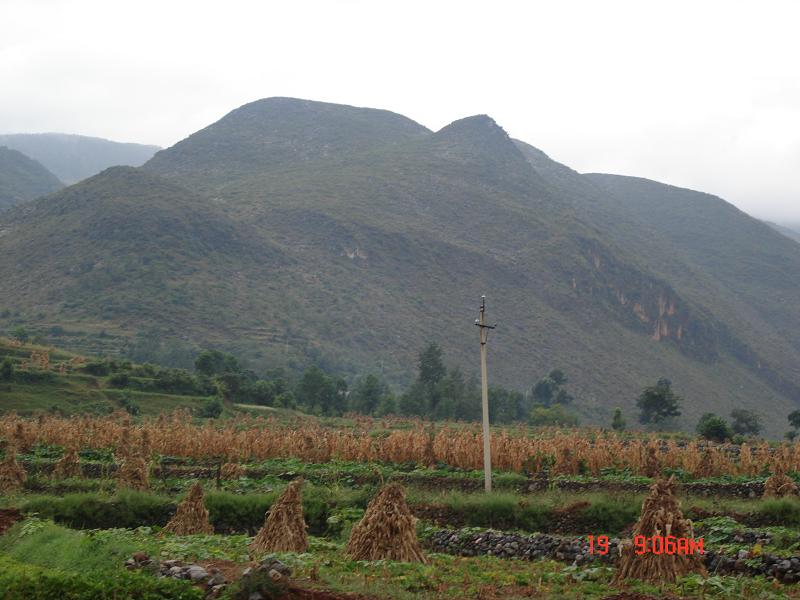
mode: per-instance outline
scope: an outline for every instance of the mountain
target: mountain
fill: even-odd
[[[0,210],[50,193],[64,186],[57,178],[38,162],[29,158],[22,153],[0,145]]]
[[[790,226],[782,225],[767,221],[765,223],[780,233],[800,243],[800,226]]]
[[[65,183],[71,184],[84,179],[112,166],[140,166],[149,159],[161,148],[157,146],[116,142],[100,138],[58,133],[42,133],[40,134],[8,134],[0,135],[0,144],[18,151],[38,161]]]
[[[554,366],[566,371],[583,422],[608,423],[615,405],[634,418],[634,401],[641,388],[666,375],[686,398],[681,426],[692,428],[703,411],[726,414],[738,406],[760,411],[773,435],[785,430],[785,415],[800,404],[800,349],[797,344],[798,307],[786,300],[800,291],[800,247],[717,198],[652,182],[576,173],[532,146],[514,140],[486,114],[461,119],[436,132],[391,112],[275,97],[250,103],[151,158],[141,169],[114,168],[49,197],[1,213],[0,219],[0,306],[8,307],[1,329],[22,321],[43,332],[54,325],[91,334],[93,342],[115,351],[184,352],[211,345],[236,353],[257,371],[282,365],[298,369],[313,363],[346,375],[380,371],[393,383],[407,383],[415,368],[416,354],[427,341],[439,341],[449,362],[474,375],[478,350],[474,320],[480,295],[487,294],[489,319],[500,322],[490,339],[490,381],[525,389]]]

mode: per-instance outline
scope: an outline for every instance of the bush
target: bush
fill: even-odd
[[[108,384],[112,387],[119,388],[124,388],[129,386],[130,382],[130,376],[124,372],[122,372],[113,374],[108,380]]]
[[[12,360],[10,357],[6,357],[0,365],[0,380],[9,381],[13,380],[14,374],[14,365]]]
[[[71,494],[61,497],[49,497],[35,498],[22,505],[21,510],[27,514],[37,513],[42,517],[78,529],[134,528],[144,525],[153,525],[164,526],[175,511],[177,505],[168,498],[141,492],[125,491],[110,499],[104,498],[97,494]]]
[[[697,426],[697,433],[705,439],[718,442],[723,442],[729,439],[733,436],[733,432],[727,422],[720,417],[712,413],[706,413],[700,419]]]
[[[540,405],[534,405],[531,412],[530,419],[530,424],[536,426],[565,426],[569,427],[578,425],[578,417],[568,411],[561,404],[556,404],[548,408]]]
[[[91,375],[98,376],[105,376],[109,375],[111,369],[107,361],[93,361],[85,364],[82,368],[83,371]]]
[[[223,406],[219,399],[211,399],[203,405],[201,409],[198,412],[198,416],[201,418],[218,418],[222,414],[223,410]]]

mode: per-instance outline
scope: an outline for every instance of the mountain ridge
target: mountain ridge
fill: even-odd
[[[351,376],[374,369],[396,384],[408,381],[418,350],[427,339],[441,342],[452,363],[474,372],[475,342],[472,324],[476,298],[485,293],[501,327],[492,339],[492,380],[524,389],[554,366],[566,370],[579,400],[575,408],[589,422],[604,423],[616,404],[631,412],[637,392],[661,376],[670,376],[688,399],[682,424],[688,428],[704,411],[771,405],[774,414],[764,416],[772,433],[798,402],[800,375],[792,364],[800,351],[780,323],[794,324],[795,313],[769,298],[754,300],[755,283],[739,294],[735,279],[750,272],[725,259],[729,242],[724,232],[687,243],[671,223],[694,218],[693,211],[719,218],[725,230],[746,232],[753,265],[762,265],[774,250],[793,266],[800,253],[748,222],[746,216],[688,190],[679,192],[576,173],[532,146],[512,139],[486,114],[459,119],[435,133],[395,113],[290,99],[256,101],[236,110],[130,171],[148,175],[134,180],[120,172],[81,189],[84,195],[140,196],[151,211],[168,210],[163,196],[175,195],[176,210],[205,214],[240,241],[206,249],[193,246],[190,238],[224,236],[205,218],[187,233],[176,227],[177,246],[142,219],[141,250],[107,237],[97,241],[106,258],[97,276],[61,265],[67,274],[45,269],[39,256],[28,257],[24,274],[0,263],[0,276],[9,278],[15,293],[0,290],[0,303],[23,311],[20,296],[39,308],[45,322],[63,321],[130,339],[147,330],[160,330],[159,339],[183,347],[217,346],[237,353],[256,368],[316,364]],[[48,229],[49,215],[36,228],[16,210],[0,219],[0,252],[16,258]],[[675,194],[684,216],[657,219],[661,194]],[[75,229],[72,262],[85,265],[84,230]],[[134,279],[150,303],[141,303],[118,287]],[[66,208],[64,193],[36,204],[43,211]],[[704,238],[713,244],[716,264],[700,257]],[[776,285],[768,268],[757,284],[772,292]],[[106,210],[130,209],[132,198],[119,206],[104,199]],[[80,305],[101,313],[94,323]]]
[[[59,133],[20,133],[18,134],[0,134],[0,145],[6,145],[38,161],[65,183],[72,184],[96,174],[109,167],[118,165],[129,166],[140,166],[158,150],[159,146],[117,142],[98,137]]]
[[[0,144],[0,211],[16,205],[53,192],[63,187],[63,183],[40,163],[22,153]]]

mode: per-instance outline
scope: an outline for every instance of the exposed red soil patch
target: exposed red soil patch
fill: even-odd
[[[675,596],[671,595],[661,596],[655,596],[638,593],[626,592],[621,592],[621,593],[605,597],[601,600],[680,600]]]
[[[198,564],[211,573],[213,568],[221,573],[228,582],[238,581],[240,579],[245,568],[257,565],[254,563],[242,564],[227,560],[217,559],[219,560],[205,561],[200,561]]]
[[[23,516],[21,512],[18,509],[13,508],[9,509],[0,509],[0,535],[4,534],[11,526],[18,521],[22,520]]]
[[[282,599],[289,600],[380,600],[376,597],[352,593],[342,593],[324,590],[307,589],[293,586],[290,586],[289,591]]]

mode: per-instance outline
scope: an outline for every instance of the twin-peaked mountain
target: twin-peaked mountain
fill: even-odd
[[[686,426],[707,410],[725,413],[738,406],[760,410],[774,433],[800,400],[800,304],[800,245],[713,196],[633,178],[578,174],[525,143],[513,140],[487,115],[462,119],[436,132],[391,112],[275,97],[247,104],[154,157],[141,168],[113,168],[53,195],[0,214],[0,306],[39,316],[39,322],[130,336],[149,329],[176,346],[218,346],[244,356],[256,369],[317,363],[344,373],[383,372],[391,381],[405,381],[414,370],[415,355],[427,340],[439,341],[452,363],[473,374],[477,355],[476,310],[480,295],[487,294],[490,318],[500,323],[491,340],[490,359],[492,382],[524,388],[554,366],[569,374],[584,421],[605,422],[617,404],[633,415],[633,403],[640,388],[666,375],[686,397]]]

